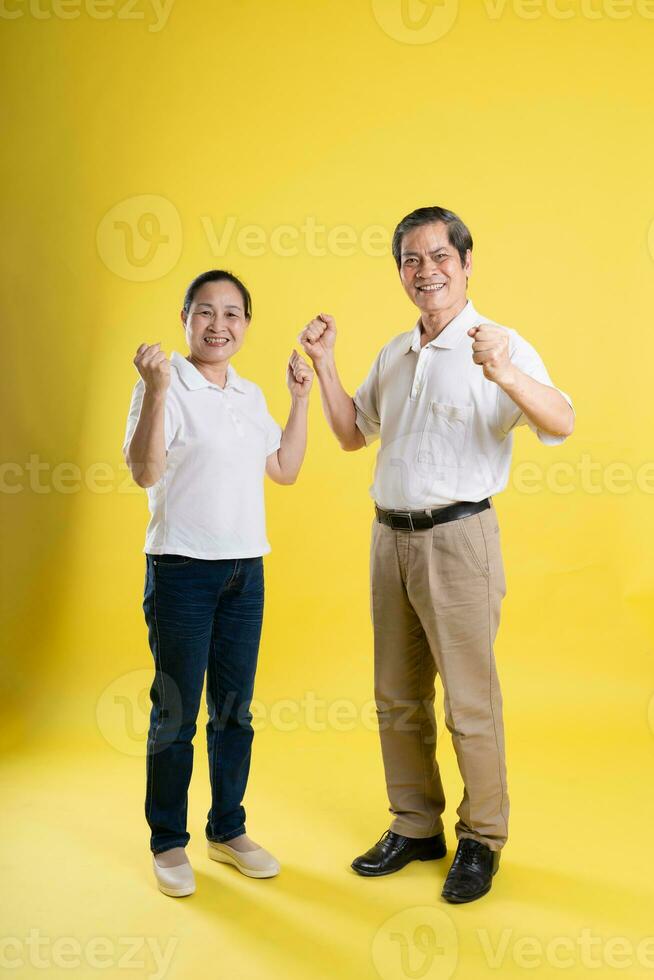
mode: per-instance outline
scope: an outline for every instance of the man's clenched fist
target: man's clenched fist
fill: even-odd
[[[304,359],[295,351],[293,351],[289,360],[287,371],[287,383],[292,397],[297,398],[304,398],[308,397],[313,381],[314,373]]]
[[[512,367],[509,355],[509,335],[506,329],[488,324],[481,324],[468,329],[468,335],[473,338],[472,350],[474,362],[482,366],[484,375],[487,379],[500,384],[511,375]]]
[[[299,343],[315,365],[319,363],[333,351],[336,337],[336,325],[333,317],[324,313],[320,313],[312,320],[298,336]]]
[[[146,390],[155,393],[165,393],[170,383],[170,362],[164,352],[160,350],[161,342],[150,345],[144,343],[139,346],[134,359],[134,363],[145,384]]]

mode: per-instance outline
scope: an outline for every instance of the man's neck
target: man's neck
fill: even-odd
[[[460,314],[467,304],[467,296],[457,305],[441,311],[436,311],[432,313],[422,313],[420,319],[421,346],[423,346],[437,337],[449,324],[454,318]]]

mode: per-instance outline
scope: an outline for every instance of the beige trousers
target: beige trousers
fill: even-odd
[[[457,838],[472,837],[499,851],[507,840],[509,807],[506,779],[502,700],[495,664],[493,645],[499,623],[501,602],[506,590],[497,513],[492,505],[481,513],[423,530],[411,531],[394,530],[373,519],[371,547],[371,615],[374,633],[375,665],[375,698],[393,832],[418,839],[442,832],[445,798],[436,757],[435,676],[439,673],[444,691],[445,723],[451,734],[464,787],[455,830]]]

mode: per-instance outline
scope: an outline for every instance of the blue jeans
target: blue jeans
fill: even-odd
[[[253,735],[250,711],[262,624],[264,597],[263,557],[220,560],[205,560],[176,555],[147,555],[143,606],[155,668],[155,676],[150,690],[151,708],[147,746],[145,815],[151,831],[150,847],[153,854],[187,844],[191,835],[186,831],[188,794],[193,762],[193,739],[206,671],[208,719],[206,729],[212,799],[205,831],[208,840],[226,841],[245,832],[245,812],[242,802],[249,773]]]

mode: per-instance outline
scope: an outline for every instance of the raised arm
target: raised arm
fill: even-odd
[[[504,327],[483,323],[467,330],[472,339],[473,360],[482,367],[485,377],[497,384],[539,431],[553,437],[566,438],[573,433],[575,422],[574,411],[560,392],[552,386],[541,382],[528,374],[512,361],[509,352],[509,335]]]
[[[138,485],[144,488],[154,485],[163,475],[166,457],[164,420],[166,395],[170,382],[170,363],[158,342],[152,345],[141,344],[133,361],[144,383],[145,387],[138,421],[129,444],[125,451],[125,458],[133,478]]]
[[[291,396],[291,406],[286,426],[283,430],[280,447],[268,456],[266,462],[266,473],[276,483],[286,485],[295,483],[305,455],[307,440],[307,421],[310,392],[313,380],[313,372],[309,366],[297,352],[292,351],[287,367],[287,383]]]
[[[299,341],[304,350],[311,359],[319,382],[324,414],[342,449],[352,451],[365,447],[365,438],[356,425],[356,411],[353,399],[343,388],[336,367],[334,350],[336,335],[336,327],[334,318],[327,314],[321,313],[309,323],[299,336]]]

